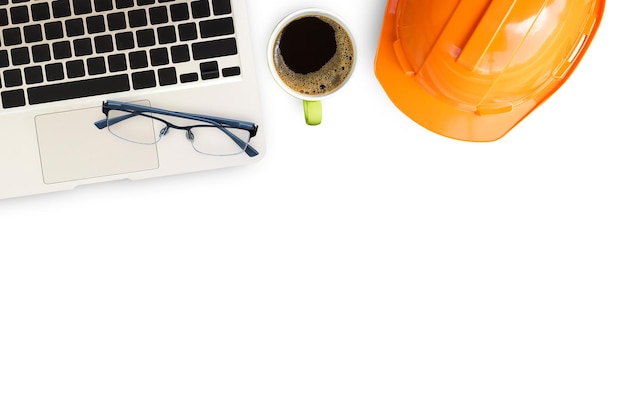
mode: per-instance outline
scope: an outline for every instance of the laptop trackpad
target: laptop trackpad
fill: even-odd
[[[106,128],[101,130],[94,126],[94,122],[105,118],[100,107],[96,107],[70,111],[39,115],[35,118],[44,182],[48,184],[149,170],[159,168],[159,163],[156,145],[142,145],[122,140],[111,134]],[[152,123],[146,117],[145,129],[147,135],[154,135]]]

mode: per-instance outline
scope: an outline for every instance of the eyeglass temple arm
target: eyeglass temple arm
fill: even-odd
[[[110,118],[105,118],[94,122],[94,125],[100,130],[105,128],[108,126],[113,125],[133,117],[137,115],[138,114],[133,113],[129,113],[125,115],[113,118],[109,119]]]
[[[249,122],[231,119],[188,113],[172,111],[134,104],[109,100],[103,103],[103,109],[113,109],[131,111],[147,112],[164,115],[175,116],[198,121],[211,122],[215,122],[224,125],[249,131],[252,138],[256,135],[258,128],[256,124]]]

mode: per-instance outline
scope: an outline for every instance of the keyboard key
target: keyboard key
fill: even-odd
[[[24,65],[30,63],[30,56],[29,51],[27,47],[18,47],[20,48],[15,48],[10,51],[11,61],[14,66]]]
[[[21,70],[17,69],[12,69],[4,71],[3,76],[4,82],[4,86],[9,88],[21,86],[23,82],[21,72]]]
[[[11,21],[14,24],[21,24],[26,23],[30,21],[29,11],[27,6],[24,5],[22,6],[13,7],[10,9]]]
[[[44,25],[44,30],[47,40],[51,40],[60,39],[64,37],[63,30],[63,26],[61,22],[55,21],[53,22],[49,22]]]
[[[92,96],[122,92],[131,90],[128,75],[124,74],[117,75],[81,80],[49,85],[31,87],[27,89],[28,100],[31,105],[63,100],[88,97]]]
[[[201,0],[197,1],[192,1],[191,4],[192,14],[194,18],[202,18],[209,17],[210,15],[209,3],[208,0]]]
[[[106,69],[105,60],[103,57],[93,57],[88,59],[87,60],[87,71],[89,75],[98,75],[106,73]]]
[[[157,28],[157,34],[158,40],[160,45],[175,43],[176,41],[176,32],[174,26],[166,26]]]
[[[46,20],[50,18],[50,10],[48,2],[38,2],[31,5],[31,15],[33,21],[39,21]]]
[[[166,23],[168,22],[168,14],[166,6],[160,6],[156,7],[150,8],[149,12],[150,18],[150,24],[154,25]]]
[[[79,39],[75,39],[73,42],[74,50],[74,55],[78,57],[83,56],[91,55],[93,52],[92,46],[91,39],[87,38],[83,38]]]
[[[52,44],[53,54],[54,58],[58,60],[63,59],[69,58],[72,56],[71,45],[69,41],[60,41]]]
[[[105,53],[112,52],[114,49],[113,39],[111,35],[101,35],[94,38],[95,51],[100,54]]]
[[[233,19],[229,17],[230,18],[224,18],[204,21],[200,22],[200,36],[203,38],[215,37],[220,36],[234,34],[234,28]]]
[[[19,28],[7,28],[2,31],[2,35],[5,46],[12,46],[21,44],[22,40],[21,33]]]
[[[8,54],[9,53],[5,50],[0,50],[0,68],[5,68],[9,66],[10,64]]]
[[[211,61],[209,62],[205,62],[200,64],[200,72],[202,80],[210,79],[219,78],[219,70],[217,61]]]
[[[176,84],[178,80],[177,78],[176,69],[172,67],[167,68],[162,68],[158,70],[159,85],[163,86]]]
[[[67,36],[71,37],[80,36],[84,35],[85,31],[84,30],[83,20],[79,18],[70,19],[65,21],[65,27]]]
[[[85,71],[84,64],[82,60],[74,60],[66,62],[66,71],[68,78],[77,78],[85,76]]]
[[[132,74],[132,80],[133,88],[137,90],[142,89],[156,87],[156,79],[154,71],[150,70],[148,71],[137,72]]]
[[[175,63],[187,62],[191,60],[188,45],[175,45],[177,46],[172,46],[171,50],[172,62]]]
[[[54,18],[60,18],[67,17],[71,15],[70,4],[69,0],[56,0],[52,2],[52,9]]]
[[[79,15],[88,14],[92,12],[91,0],[73,0],[74,13],[75,15]]]
[[[27,85],[36,84],[40,83],[44,81],[42,68],[39,66],[34,67],[28,67],[24,69],[24,75],[25,81]]]
[[[201,60],[231,55],[235,55],[237,52],[236,42],[234,38],[225,38],[227,39],[212,40],[200,42],[192,44],[192,53],[194,60]]]
[[[132,32],[125,32],[121,33],[117,33],[115,36],[115,42],[117,50],[120,51],[132,49],[135,47],[134,40]]]
[[[46,76],[46,80],[50,82],[57,81],[64,79],[64,71],[62,63],[53,63],[44,66]]]
[[[110,72],[116,72],[125,71],[127,68],[126,56],[123,54],[116,54],[114,55],[110,55],[107,59]]]
[[[134,1],[132,0],[115,0],[116,8],[119,9],[129,8],[134,6]]]
[[[121,12],[112,13],[107,15],[107,20],[108,26],[110,31],[114,31],[126,29],[125,13]]]
[[[199,80],[199,77],[197,73],[184,73],[186,74],[181,74],[180,79],[181,83],[187,83],[194,82]]]
[[[113,5],[112,0],[94,0],[94,8],[96,12],[102,12],[109,11],[113,9]]]
[[[134,51],[129,54],[129,63],[131,69],[140,69],[148,67],[148,60],[147,55],[145,51]]]
[[[147,5],[151,5],[155,3],[155,0],[137,0],[137,5],[140,6]]]
[[[43,40],[43,35],[41,26],[38,24],[36,25],[30,25],[23,28],[25,42],[30,43],[39,42]]]
[[[190,18],[189,9],[187,3],[181,2],[182,3],[177,3],[170,5],[170,12],[172,22],[177,22],[187,20]]]
[[[9,23],[8,13],[6,9],[0,9],[0,27],[3,26],[7,26]]]
[[[26,104],[23,90],[14,90],[12,91],[3,91],[1,94],[2,103],[4,108],[11,108],[24,106]]]
[[[169,58],[168,53],[166,48],[159,48],[150,50],[150,61],[152,66],[160,66],[169,64]]]
[[[42,62],[51,61],[50,47],[46,44],[40,44],[38,45],[34,45],[31,50],[33,61],[37,63]]]
[[[128,16],[129,26],[132,28],[147,26],[148,24],[147,15],[145,9],[139,9],[135,10],[128,11]]]
[[[232,10],[231,9],[230,0],[212,0],[214,13],[216,15],[230,14]]]
[[[97,15],[95,16],[91,16],[86,18],[87,31],[89,34],[93,34],[105,32],[106,29],[104,17],[101,15]]]
[[[196,27],[196,23],[188,23],[184,24],[180,24],[178,27],[179,37],[180,41],[185,41],[196,40],[198,36]]]
[[[140,47],[147,47],[154,46],[156,43],[155,35],[153,29],[145,29],[136,31],[137,45]]]
[[[228,77],[241,75],[241,71],[240,67],[236,66],[237,67],[230,67],[222,69],[222,74],[224,77]]]

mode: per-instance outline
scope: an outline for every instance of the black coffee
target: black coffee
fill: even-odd
[[[307,74],[319,70],[335,55],[337,47],[335,36],[335,32],[331,25],[316,17],[305,17],[292,22],[283,30],[280,42],[280,52],[287,66],[293,71],[300,74]]]
[[[341,86],[351,73],[354,62],[354,47],[347,31],[337,21],[325,16],[317,15],[299,17],[284,27],[278,37],[274,46],[274,66],[280,78],[290,89],[305,95],[319,96],[327,94]]]

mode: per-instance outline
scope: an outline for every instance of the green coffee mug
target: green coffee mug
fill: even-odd
[[[322,100],[334,94],[341,89],[352,75],[356,62],[356,50],[353,37],[341,19],[332,13],[318,9],[305,9],[290,14],[280,21],[272,33],[268,45],[267,56],[269,68],[275,81],[289,94],[303,101],[305,121],[309,125],[319,125],[322,120]]]

